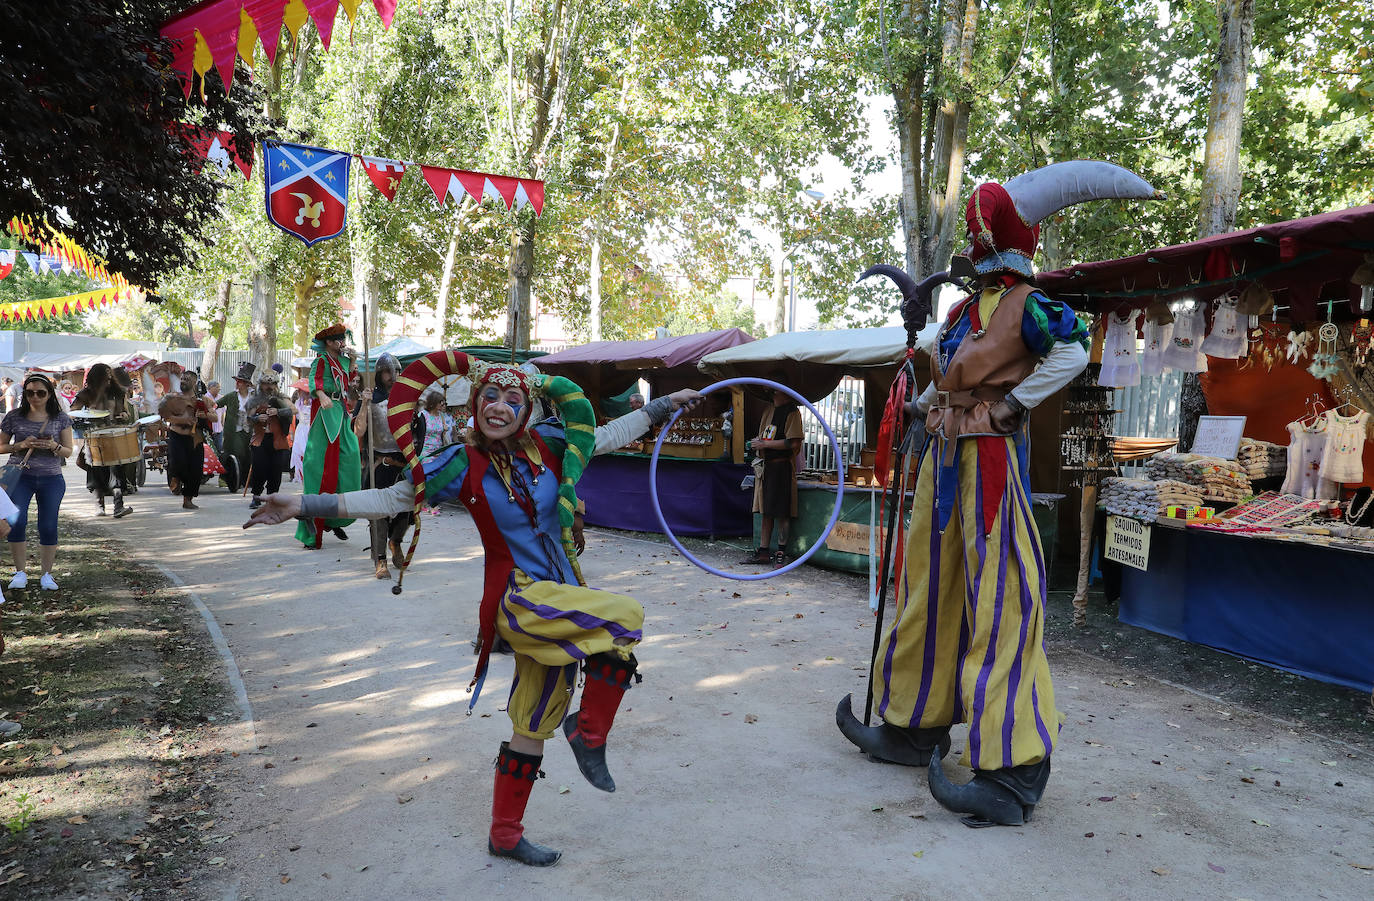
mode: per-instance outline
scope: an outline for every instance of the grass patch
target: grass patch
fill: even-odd
[[[177,590],[154,571],[134,565],[119,545],[65,516],[55,574],[62,590],[41,593],[34,578],[28,590],[9,592],[0,619],[8,646],[0,662],[0,711],[24,730],[0,746],[0,879],[0,895],[14,901],[79,896],[160,898],[185,897],[216,872],[208,863],[228,837],[215,834],[216,762],[224,750],[213,746],[216,723],[237,718],[204,625]]]

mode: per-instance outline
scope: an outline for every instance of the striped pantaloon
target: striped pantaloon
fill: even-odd
[[[538,740],[551,739],[567,713],[580,662],[593,655],[610,652],[626,660],[642,637],[643,607],[632,598],[606,591],[548,581],[530,581],[516,570],[497,612],[496,632],[510,644],[515,656],[515,673],[507,710],[516,734]],[[625,644],[615,644],[617,637],[630,640]]]
[[[883,634],[872,680],[878,713],[886,722],[899,727],[938,727],[968,722],[969,736],[963,764],[982,771],[1036,763],[1051,753],[1060,725],[1043,644],[1045,564],[1033,517],[1025,466],[1027,446],[1022,437],[960,438],[955,466],[941,470],[942,438],[929,439],[919,464],[903,579],[897,592],[895,619]],[[958,480],[943,491],[955,505],[944,532],[939,531],[938,501],[941,478]]]

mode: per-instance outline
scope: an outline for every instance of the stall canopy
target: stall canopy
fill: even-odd
[[[1208,300],[1258,281],[1274,294],[1277,303],[1290,307],[1294,320],[1316,320],[1320,301],[1358,301],[1359,290],[1349,279],[1369,251],[1374,251],[1374,204],[1360,207],[1223,234],[1183,244],[1154,249],[1126,258],[1080,264],[1037,276],[1037,282],[1052,296],[1080,309],[1110,309],[1145,306],[1154,301]]]
[[[597,397],[608,397],[624,393],[639,378],[646,377],[659,393],[701,381],[696,368],[698,362],[710,353],[755,342],[751,335],[737,328],[721,330],[669,338],[638,341],[609,341],[593,342],[541,357],[536,364],[542,372],[566,376]]]
[[[28,352],[18,362],[11,365],[28,370],[40,370],[46,372],[65,372],[88,369],[99,362],[114,366],[121,366],[127,369],[136,370],[154,360],[140,353],[92,354],[77,354],[54,352]]]
[[[717,351],[702,358],[699,367],[702,372],[721,378],[745,376],[770,379],[789,386],[813,402],[831,393],[844,375],[867,376],[874,370],[887,370],[885,382],[889,380],[906,351],[906,330],[900,327],[793,332],[782,333],[744,345]],[[932,341],[939,325],[931,324],[918,337],[918,372],[924,374],[927,368],[923,348]]]

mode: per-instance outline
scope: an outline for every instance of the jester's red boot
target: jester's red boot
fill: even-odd
[[[580,770],[591,785],[606,792],[615,792],[615,784],[607,768],[605,756],[606,740],[620,703],[636,672],[637,661],[632,654],[627,662],[611,652],[588,657],[584,665],[585,680],[580,709],[566,717],[562,728],[569,742]]]
[[[508,742],[502,742],[496,766],[492,821],[489,837],[489,851],[492,855],[510,858],[527,865],[544,867],[556,864],[561,857],[561,852],[532,842],[524,838],[522,821],[532,786],[539,776],[542,757],[510,750]]]

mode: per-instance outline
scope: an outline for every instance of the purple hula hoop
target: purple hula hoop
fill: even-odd
[[[844,490],[844,467],[842,450],[833,432],[811,403],[791,389],[771,380],[747,377],[737,377],[715,383],[700,391],[703,396],[724,387],[747,384],[765,386],[782,392],[806,407],[821,425],[834,450],[838,471],[838,479],[834,508],[828,523],[811,547],[796,559],[780,568],[759,574],[742,574],[726,572],[712,567],[689,552],[671,530],[663,514],[657,491],[657,475],[659,456],[664,439],[683,411],[676,411],[662,429],[655,443],[650,463],[650,497],[654,513],[661,527],[671,543],[690,561],[707,572],[726,578],[744,581],[757,581],[784,574],[806,562],[819,548],[836,524],[840,516]]]

